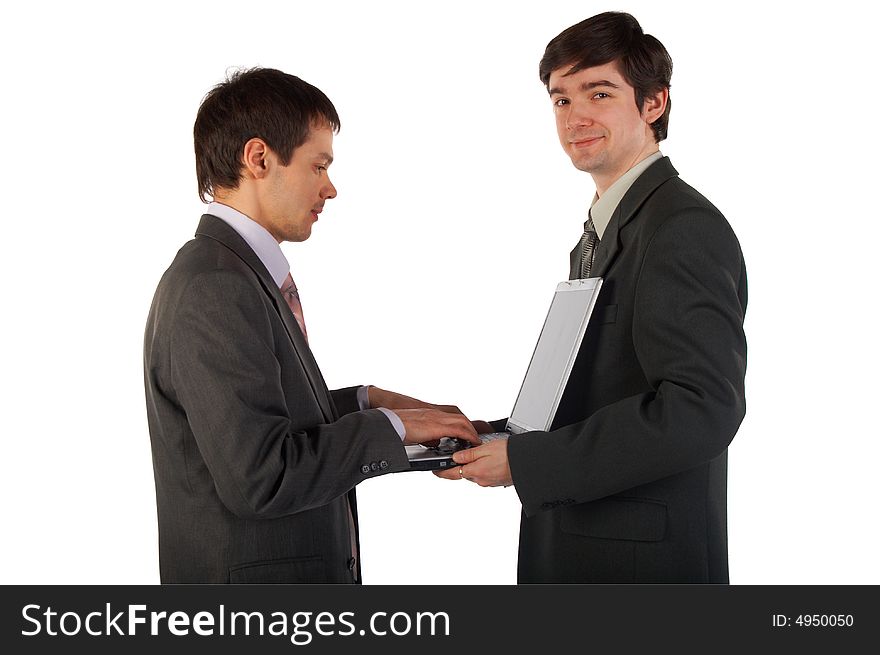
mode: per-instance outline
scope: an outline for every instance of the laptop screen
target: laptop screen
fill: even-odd
[[[586,330],[587,323],[601,287],[601,277],[562,282],[558,285],[507,426],[508,430],[514,433],[537,430],[546,431],[550,428]]]

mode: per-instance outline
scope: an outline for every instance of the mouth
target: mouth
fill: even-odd
[[[310,212],[316,222],[318,220],[318,216],[323,210],[322,206],[314,209]]]
[[[581,139],[569,141],[571,147],[575,149],[582,149],[587,148],[597,143],[605,137],[601,136],[596,136],[594,137],[586,137]]]

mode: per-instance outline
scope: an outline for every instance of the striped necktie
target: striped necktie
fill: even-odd
[[[303,312],[297,288],[289,272],[287,276],[282,284],[281,289],[282,294],[291,310],[306,340],[308,343],[308,336],[304,320]]]
[[[581,249],[580,278],[589,278],[595,253],[595,249],[598,241],[598,236],[591,216],[584,225],[584,233],[581,240]]]

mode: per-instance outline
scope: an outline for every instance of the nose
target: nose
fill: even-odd
[[[589,103],[579,102],[571,102],[570,108],[565,117],[565,127],[570,130],[592,125],[593,122],[592,113]]]
[[[337,190],[328,177],[326,184],[321,191],[321,196],[324,200],[336,198],[337,194]]]

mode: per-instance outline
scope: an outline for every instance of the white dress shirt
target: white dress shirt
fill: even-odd
[[[658,150],[636,164],[613,183],[601,197],[595,194],[589,213],[600,241],[617,207],[625,194],[640,175],[653,163],[664,156]]]

